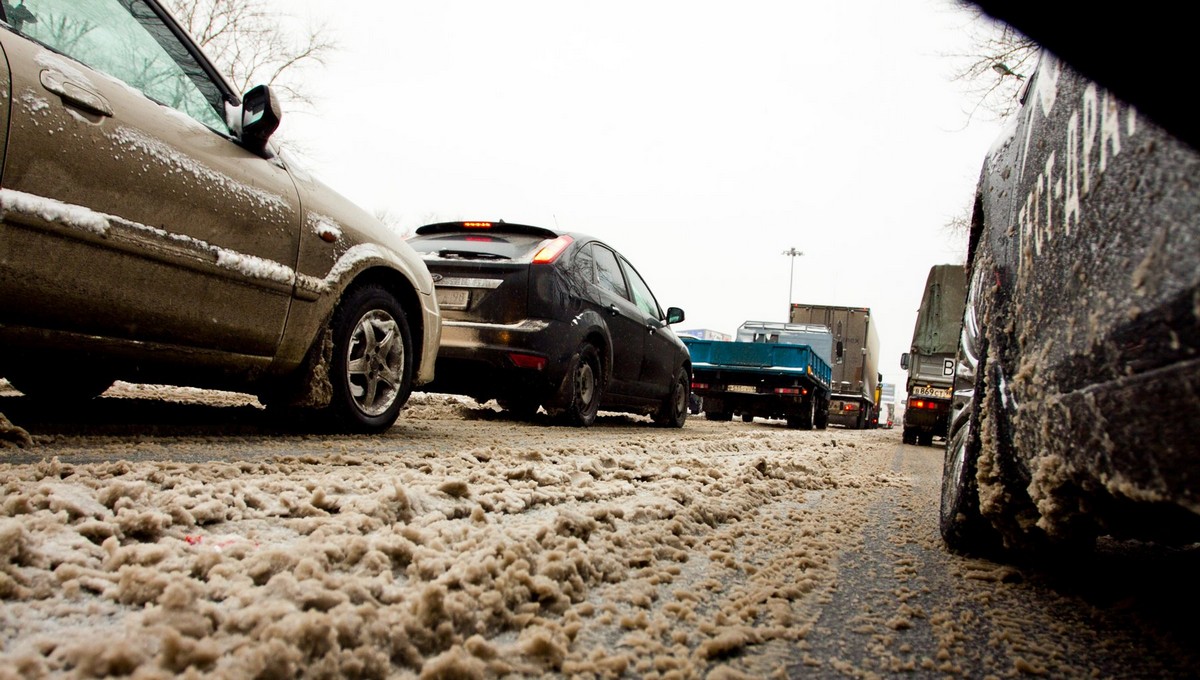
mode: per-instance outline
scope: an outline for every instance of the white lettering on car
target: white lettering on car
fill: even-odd
[[[1062,236],[1069,236],[1082,223],[1085,198],[1099,181],[1113,159],[1122,152],[1122,136],[1127,139],[1138,131],[1137,115],[1135,109],[1121,103],[1109,93],[1090,84],[1083,92],[1076,108],[1070,112],[1056,147],[1052,147],[1038,175],[1029,182],[1029,189],[1017,212],[1017,230],[1020,240],[1020,275],[1024,275],[1027,266],[1031,266],[1034,258],[1041,256],[1045,246]],[[1052,83],[1039,89],[1039,102],[1042,106],[1041,112],[1048,120],[1054,96],[1045,94],[1044,90],[1055,89]],[[1122,108],[1125,110],[1125,129],[1122,135]],[[1035,122],[1030,120],[1028,126],[1031,131]],[[1025,152],[1026,159],[1030,148],[1027,142]]]

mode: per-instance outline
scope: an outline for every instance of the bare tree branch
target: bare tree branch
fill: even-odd
[[[294,23],[261,0],[165,0],[166,5],[241,93],[258,84],[269,84],[292,104],[310,107],[315,103],[310,94],[303,89],[300,76],[305,69],[325,62],[326,56],[338,46],[323,26],[313,26],[301,31],[291,29]]]
[[[969,29],[971,45],[966,53],[945,55],[958,64],[951,79],[961,84],[969,101],[974,102],[967,114],[969,120],[981,111],[997,118],[1005,118],[1018,107],[1017,96],[1021,87],[1036,65],[1039,44],[1007,25],[993,20],[971,3],[961,0],[961,5],[975,16]]]

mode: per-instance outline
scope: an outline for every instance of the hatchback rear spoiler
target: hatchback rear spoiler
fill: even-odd
[[[416,229],[416,235],[423,235],[453,233],[495,233],[520,234],[548,238],[557,238],[560,234],[554,231],[541,227],[503,222],[462,221],[444,222],[425,225]]]

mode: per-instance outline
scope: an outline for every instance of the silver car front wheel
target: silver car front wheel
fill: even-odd
[[[365,286],[350,293],[339,308],[332,325],[334,336],[334,356],[330,374],[333,381],[334,397],[331,405],[337,418],[351,429],[363,431],[383,431],[394,423],[412,388],[412,344],[410,332],[404,312],[391,294],[379,286]]]

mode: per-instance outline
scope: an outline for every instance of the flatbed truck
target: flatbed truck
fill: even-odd
[[[693,375],[692,392],[701,398],[706,420],[729,421],[736,414],[748,423],[755,417],[785,420],[788,427],[799,429],[825,429],[829,420],[831,368],[827,358],[833,341],[827,328],[814,325],[748,321],[739,328],[737,341],[712,341],[685,337],[681,338],[691,354]]]

